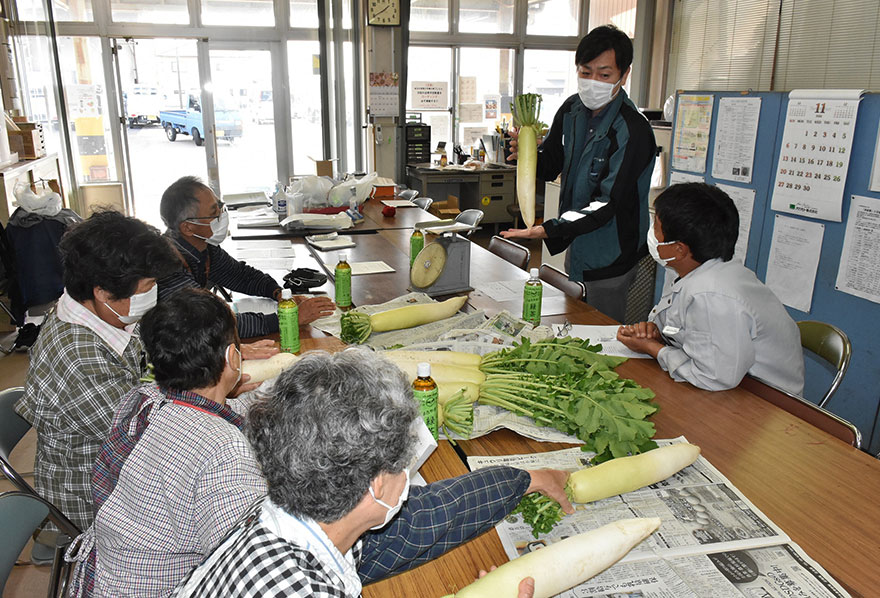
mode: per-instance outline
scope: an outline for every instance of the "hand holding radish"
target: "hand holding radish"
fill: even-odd
[[[515,128],[511,128],[508,132],[510,136],[509,145],[509,149],[510,153],[506,159],[506,160],[511,162],[517,160],[518,152],[518,130]]]
[[[530,577],[526,577],[520,582],[518,591],[517,598],[534,598],[534,588],[535,584],[534,579]],[[482,578],[488,574],[485,570],[479,570],[478,579]],[[490,572],[495,570],[497,566],[491,566]]]
[[[558,502],[566,514],[570,514],[574,513],[574,509],[566,493],[565,489],[569,476],[568,472],[552,469],[544,469],[540,470],[528,470],[531,477],[531,483],[525,494],[538,492]]]
[[[266,359],[278,354],[280,350],[276,342],[269,339],[262,340],[249,343],[242,343],[240,347],[243,360]]]
[[[505,238],[541,239],[547,238],[546,231],[542,225],[538,225],[523,229],[510,229],[505,231],[501,231],[500,235]]]

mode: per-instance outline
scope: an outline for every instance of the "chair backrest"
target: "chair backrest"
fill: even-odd
[[[31,428],[31,424],[15,412],[14,405],[24,393],[24,389],[20,387],[14,387],[0,391],[0,456],[7,459],[14,448]]]
[[[417,197],[412,200],[414,204],[415,204],[420,208],[427,211],[433,202],[434,200],[429,197]]]
[[[410,189],[401,191],[397,194],[399,198],[404,199],[410,201],[414,201],[419,194],[419,190]]]
[[[8,492],[0,494],[0,529],[3,529],[4,540],[0,544],[0,589],[4,588],[10,573],[16,561],[33,533],[48,514],[49,510],[48,506],[40,498],[21,492]]]
[[[9,456],[12,451],[31,427],[30,423],[14,411],[14,404],[25,390],[21,387],[14,387],[0,392],[0,470],[19,491],[35,496],[47,503],[49,510],[49,517],[61,531],[71,537],[76,537],[80,532],[77,526],[56,507],[41,497],[37,491],[9,464]]]
[[[810,402],[805,399],[789,393],[757,379],[747,375],[739,386],[770,402],[816,427],[857,448],[861,448],[861,432],[855,425],[831,412]]]
[[[528,248],[508,240],[496,235],[491,238],[488,246],[488,250],[516,266],[522,269],[527,269],[530,261],[530,252]]]
[[[568,276],[563,272],[550,265],[545,263],[540,265],[539,272],[539,278],[544,281],[557,288],[570,297],[583,300],[585,293],[585,288],[582,282],[569,280]]]
[[[819,407],[824,407],[840,385],[849,365],[852,353],[852,347],[847,335],[840,329],[830,324],[817,321],[802,321],[797,323],[800,331],[802,347],[814,353],[832,365],[837,371],[829,388],[823,397],[818,403]]]
[[[650,312],[654,305],[655,277],[656,279],[657,264],[649,254],[637,261],[635,277],[626,294],[626,305],[623,324],[629,324],[646,321]]]
[[[468,237],[476,229],[483,218],[484,214],[480,209],[467,209],[455,216],[454,222],[466,224],[472,228],[468,231],[464,231],[463,234]]]

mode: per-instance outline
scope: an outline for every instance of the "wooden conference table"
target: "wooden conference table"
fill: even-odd
[[[706,392],[686,384],[673,382],[654,360],[632,359],[620,366],[616,372],[654,390],[660,409],[652,418],[657,430],[656,438],[672,438],[682,435],[702,448],[702,454],[742,492],[855,597],[872,597],[880,594],[880,462],[740,387],[724,392]],[[497,535],[493,530],[423,566],[364,588],[365,598],[397,596],[443,596],[473,581],[477,571],[508,561]],[[347,250],[351,260],[381,260],[402,271],[408,264],[408,230],[387,228],[374,235],[358,235],[358,246]],[[572,445],[535,442],[503,429],[484,437],[459,443],[466,455],[498,455],[558,450]],[[354,277],[353,297],[356,304],[378,303],[406,292],[405,272]],[[486,282],[527,279],[527,274],[474,244],[471,261],[471,284],[477,289]],[[543,323],[614,324],[612,319],[580,302],[561,297],[549,310],[545,299]],[[443,441],[421,470],[428,482],[466,473],[466,467],[447,441]],[[303,350],[318,348],[336,350],[343,346],[339,340],[303,326]],[[480,293],[471,293],[470,308],[507,309],[516,314],[516,300],[500,306]],[[333,251],[314,256],[331,271],[337,260]]]

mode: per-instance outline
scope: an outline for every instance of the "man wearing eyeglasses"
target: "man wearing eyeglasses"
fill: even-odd
[[[247,295],[279,299],[282,290],[271,276],[235,259],[218,245],[227,237],[228,215],[223,204],[209,187],[197,177],[185,176],[173,183],[163,194],[160,205],[160,215],[168,228],[165,234],[173,243],[181,257],[182,267],[179,272],[159,280],[159,301],[186,287],[212,288],[218,286]],[[278,320],[276,314],[237,313],[239,337],[250,338],[278,332]],[[298,300],[300,324],[305,324],[333,312],[334,304],[326,296]]]

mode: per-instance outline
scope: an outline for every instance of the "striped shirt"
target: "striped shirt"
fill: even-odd
[[[515,508],[529,486],[531,476],[525,471],[501,466],[484,469],[423,487],[413,487],[398,516],[386,528],[364,534],[344,557],[345,561],[355,563],[362,584],[367,584],[425,563],[488,530]],[[181,582],[174,594],[175,598],[278,597],[307,598],[356,598],[344,579],[344,570],[304,546],[301,540],[290,536],[264,520],[264,504],[261,500],[243,516],[211,555]]]
[[[183,288],[205,288],[210,289],[217,285],[229,290],[253,296],[272,298],[279,285],[272,277],[235,259],[219,246],[210,245],[203,251],[199,251],[180,236],[166,230],[165,236],[172,240],[179,253],[186,263],[179,271],[158,281],[159,300],[169,297]],[[239,313],[237,316],[239,337],[244,338],[252,338],[278,332],[278,320],[275,314],[266,315],[257,313]]]
[[[30,353],[30,365],[25,385],[25,393],[15,406],[17,412],[32,423],[38,434],[35,463],[35,485],[37,490],[83,530],[92,524],[91,472],[101,444],[108,434],[115,409],[123,396],[137,384],[146,364],[144,349],[135,327],[129,332],[111,327],[64,292],[56,310],[48,316]]]

